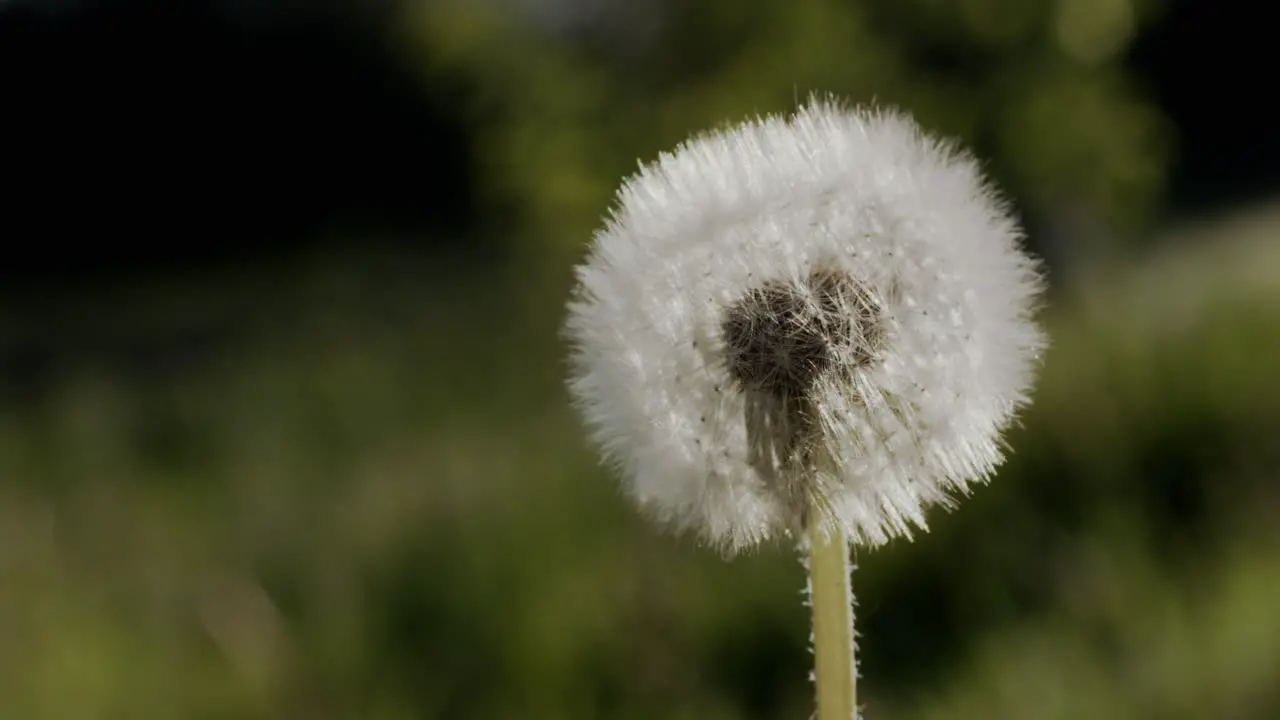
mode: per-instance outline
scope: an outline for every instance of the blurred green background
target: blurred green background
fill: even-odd
[[[1179,203],[1180,124],[1135,70],[1130,47],[1171,10],[1160,0],[838,2],[834,0],[652,2],[545,0],[331,3],[312,11],[359,33],[386,68],[379,80],[421,103],[440,126],[397,124],[376,162],[336,148],[348,105],[309,106],[278,138],[304,137],[310,122],[331,124],[283,160],[254,145],[224,183],[201,170],[199,197],[146,195],[136,242],[107,181],[27,225],[8,217],[0,238],[46,256],[42,266],[11,262],[0,304],[0,719],[285,718],[325,719],[807,718],[812,708],[802,570],[791,548],[775,546],[730,562],[639,519],[587,447],[562,387],[565,348],[557,335],[572,271],[621,177],[694,131],[793,106],[815,89],[907,107],[931,130],[964,139],[1014,199],[1054,280],[1043,318],[1052,340],[1033,405],[1009,438],[1014,454],[996,478],[914,541],[856,553],[862,699],[867,718],[1277,719],[1280,703],[1280,204],[1231,196],[1194,218]],[[146,159],[104,134],[82,142],[65,166],[114,182]],[[152,140],[177,116],[206,165],[220,154],[219,122],[193,100],[190,110],[128,136]],[[141,11],[109,21],[155,24],[139,68],[182,55],[186,40],[159,41],[175,17]],[[3,42],[52,37],[58,24],[18,2]],[[363,82],[337,62],[301,68],[320,97]],[[330,192],[303,177],[337,163],[357,163]],[[215,57],[189,97],[203,98],[227,71]],[[270,41],[283,43],[303,22],[280,9]],[[97,250],[65,250],[75,216]],[[277,207],[304,208],[313,223],[283,225]],[[241,3],[219,21],[248,37]],[[288,74],[256,91],[266,96],[299,87]],[[257,153],[296,174],[261,177]],[[128,158],[105,171],[104,146]],[[421,203],[426,222],[403,222]]]

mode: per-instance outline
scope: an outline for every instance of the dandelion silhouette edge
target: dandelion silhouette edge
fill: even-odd
[[[1003,459],[1001,435],[1027,400],[1044,339],[1033,318],[1043,286],[1038,264],[1021,247],[1024,233],[970,154],[924,133],[906,114],[890,108],[849,107],[833,99],[815,97],[789,117],[770,116],[694,137],[627,178],[580,266],[564,329],[571,346],[569,390],[597,448],[642,510],[731,554],[780,535],[796,536],[810,521],[833,525],[854,541],[872,546],[925,527],[925,511],[988,479]]]

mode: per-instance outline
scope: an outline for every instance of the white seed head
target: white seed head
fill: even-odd
[[[969,156],[924,134],[910,118],[892,111],[845,108],[834,101],[814,99],[791,117],[770,117],[690,140],[625,181],[607,225],[596,234],[569,307],[566,332],[572,344],[571,392],[604,456],[620,472],[629,495],[664,522],[692,531],[730,553],[816,522],[838,526],[857,541],[874,545],[924,526],[924,509],[987,479],[1002,459],[1001,433],[1027,398],[1043,339],[1031,317],[1043,285],[1036,264],[1020,249],[1021,230]]]

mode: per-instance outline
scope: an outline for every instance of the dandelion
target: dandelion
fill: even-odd
[[[625,181],[606,226],[596,234],[569,306],[566,332],[572,344],[571,393],[606,461],[618,470],[628,494],[655,518],[680,531],[691,531],[729,555],[776,537],[794,537],[808,553],[820,716],[824,720],[854,714],[849,542],[873,546],[924,528],[926,508],[950,505],[973,484],[987,481],[1004,456],[1000,435],[1026,401],[1043,339],[1031,317],[1042,286],[1036,263],[1020,249],[1021,229],[969,155],[924,133],[900,112],[845,107],[832,100],[813,99],[791,117],[768,117],[690,140]]]

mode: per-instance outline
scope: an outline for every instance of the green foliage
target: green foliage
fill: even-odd
[[[1035,219],[1051,221],[1063,214],[1089,219],[1106,238],[1130,237],[1148,225],[1158,204],[1172,150],[1171,131],[1164,117],[1126,74],[1120,62],[1136,31],[1153,16],[1152,3],[1114,0],[1063,3],[1017,0],[843,2],[836,0],[768,0],[750,3],[721,1],[645,3],[641,12],[624,3],[604,3],[603,19],[561,29],[537,20],[540,3],[408,2],[406,49],[434,87],[467,88],[459,114],[472,129],[486,216],[512,218],[546,245],[574,248],[595,227],[621,177],[696,131],[767,112],[787,112],[812,92],[831,92],[855,102],[889,102],[910,110],[930,129],[961,138],[991,165],[999,180]]]
[[[311,269],[291,283],[230,277],[187,291],[141,290],[121,307],[102,302],[94,319],[135,317],[116,330],[162,337],[185,327],[197,306],[239,328],[242,337],[199,364],[139,379],[104,364],[69,367],[47,395],[0,412],[0,718],[93,718],[679,718],[806,717],[811,705],[800,565],[786,547],[727,563],[686,540],[661,535],[634,513],[588,451],[561,389],[563,349],[556,337],[567,276],[548,291],[509,282],[494,268],[443,278],[430,260],[369,257]],[[1179,251],[1139,269],[1102,276],[1049,313],[1053,343],[1035,405],[1014,438],[1011,464],[956,512],[934,516],[932,533],[857,558],[864,699],[876,718],[1275,717],[1280,646],[1274,431],[1280,424],[1280,389],[1271,366],[1280,353],[1280,256],[1265,242],[1214,245],[1212,254]],[[1274,238],[1276,217],[1260,225],[1229,227],[1229,235]],[[179,307],[175,319],[141,318],[134,310]]]

